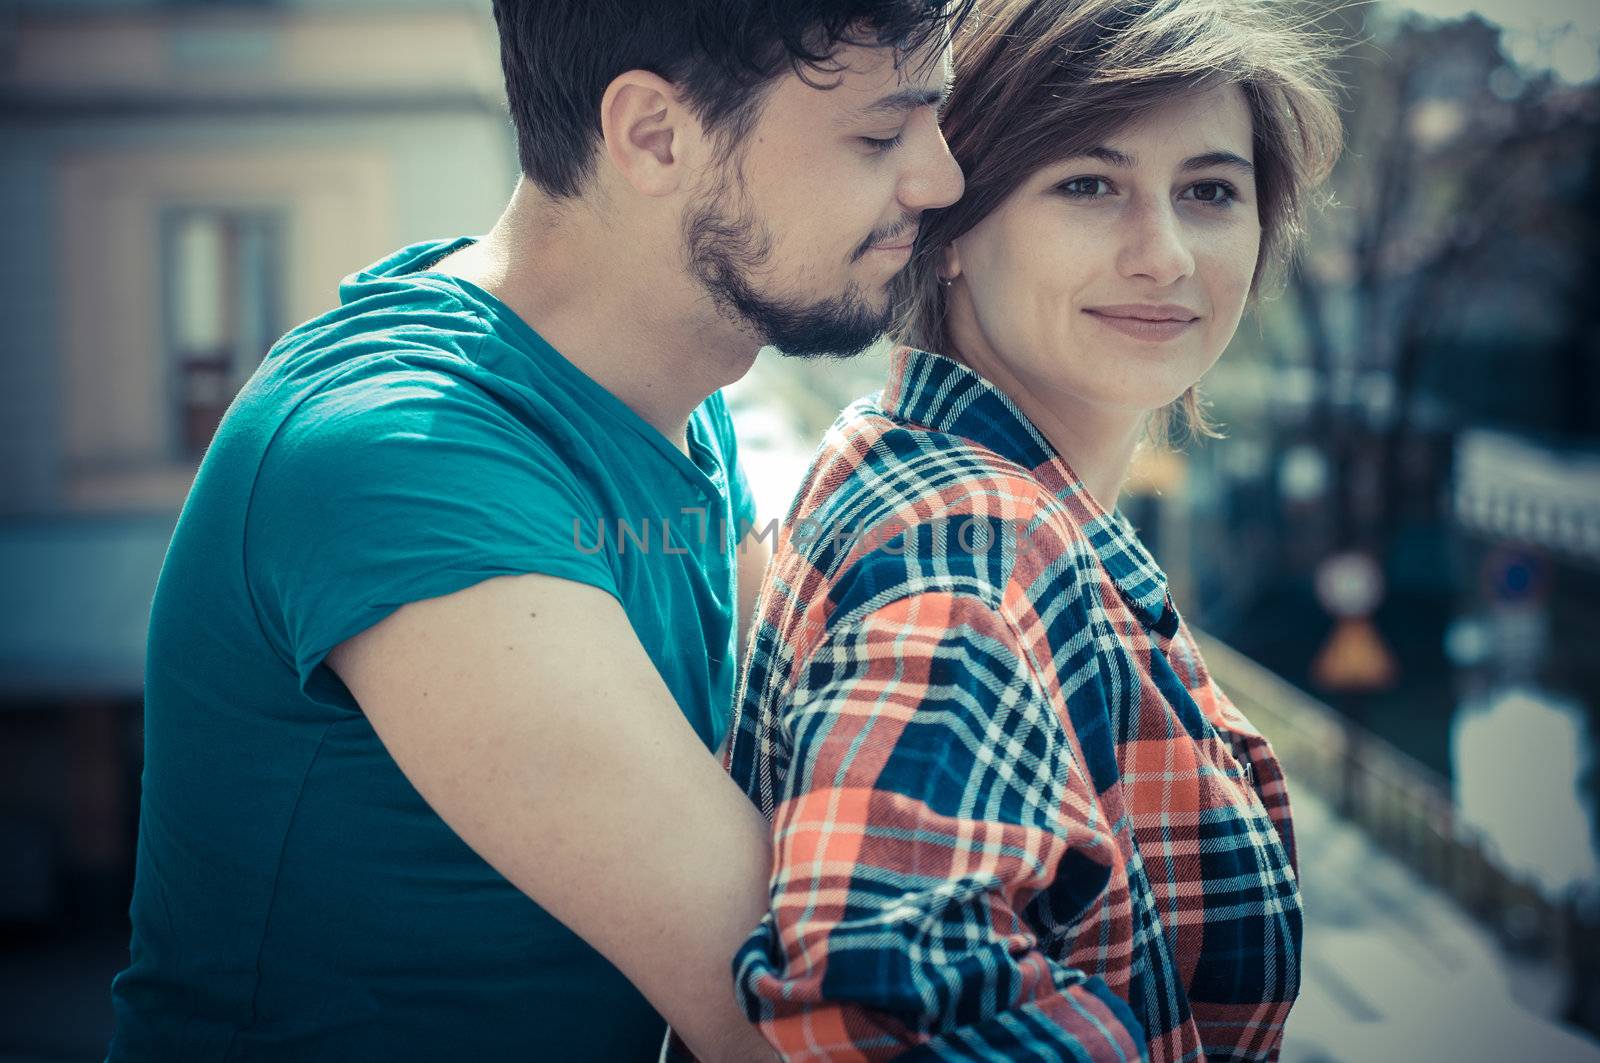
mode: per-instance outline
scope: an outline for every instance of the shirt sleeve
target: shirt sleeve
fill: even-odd
[[[409,602],[445,595],[497,576],[542,573],[589,584],[617,595],[613,570],[597,531],[597,518],[574,469],[553,444],[474,384],[439,372],[401,369],[389,375],[317,393],[296,409],[276,434],[260,465],[245,528],[245,570],[263,627],[298,673],[301,689],[308,692],[314,672],[331,649]]]
[[[1113,841],[1084,768],[1076,763],[1064,729],[1028,666],[1015,626],[973,591],[920,589],[837,625],[798,669],[799,680],[774,739],[789,746],[788,769],[776,798],[771,911],[735,959],[737,989],[748,1016],[787,1060],[937,1059],[1127,1061],[1144,1058],[1144,1035],[1129,1007],[1101,981],[1047,956],[1023,913],[1045,891],[1052,914],[1082,914],[1109,883]]]

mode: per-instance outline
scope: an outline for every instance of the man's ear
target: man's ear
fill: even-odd
[[[679,190],[695,160],[690,158],[701,137],[699,122],[681,102],[673,85],[659,76],[643,70],[631,70],[619,75],[608,85],[601,102],[601,129],[606,157],[627,182],[645,196],[665,196]]]

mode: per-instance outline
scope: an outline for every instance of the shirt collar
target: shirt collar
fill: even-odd
[[[962,437],[1026,468],[1060,501],[1085,532],[1122,597],[1148,627],[1159,627],[1169,605],[1166,577],[1119,509],[1108,513],[1095,500],[1061,456],[1008,396],[974,370],[946,356],[902,346],[891,353],[889,378],[880,398],[881,409],[893,418]]]

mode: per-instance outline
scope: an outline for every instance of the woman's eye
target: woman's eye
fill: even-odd
[[[1200,202],[1210,204],[1225,204],[1237,199],[1237,193],[1231,186],[1224,182],[1217,181],[1199,182],[1189,189],[1195,199]]]
[[[1077,177],[1064,182],[1057,187],[1069,196],[1087,198],[1095,198],[1109,193],[1110,185],[1105,179],[1096,177]]]
[[[859,138],[875,152],[887,152],[900,145],[903,138],[903,131],[887,138],[863,137]]]

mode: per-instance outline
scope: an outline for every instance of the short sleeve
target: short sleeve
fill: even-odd
[[[618,595],[614,571],[578,472],[563,458],[558,436],[536,430],[472,382],[440,372],[401,367],[393,372],[318,392],[292,411],[263,455],[245,522],[245,573],[263,626],[297,673],[303,691],[329,651],[409,602],[443,596],[496,576],[541,573],[585,583]]]

